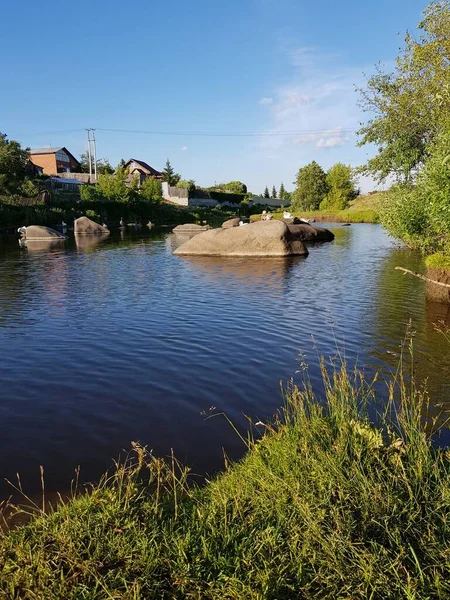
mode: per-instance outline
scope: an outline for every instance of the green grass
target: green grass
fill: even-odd
[[[426,267],[433,268],[446,270],[450,270],[450,254],[442,252],[438,252],[430,255],[426,257],[425,261]]]
[[[379,223],[378,203],[385,193],[381,192],[372,195],[360,196],[350,203],[349,209],[337,211],[328,210],[324,211],[295,211],[295,215],[307,218],[313,218],[318,221],[362,223]],[[275,219],[283,219],[283,211],[276,211],[272,213]],[[250,220],[260,220],[260,215],[254,215]]]
[[[36,515],[31,522],[7,532],[0,541],[0,597],[12,600],[195,599],[331,599],[392,599],[426,600],[450,598],[450,452],[433,447],[422,420],[427,395],[400,378],[389,384],[391,401],[380,413],[375,424],[367,415],[367,405],[377,405],[372,381],[367,381],[360,372],[348,373],[344,365],[330,376],[323,368],[326,401],[316,398],[307,379],[301,389],[292,387],[287,391],[285,407],[274,422],[258,427],[266,432],[261,439],[247,438],[247,456],[201,488],[188,483],[187,472],[172,459],[166,463],[136,444],[132,454],[88,493],[83,492],[50,512]]]

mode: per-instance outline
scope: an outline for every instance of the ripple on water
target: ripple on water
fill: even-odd
[[[85,478],[97,477],[131,440],[139,440],[164,455],[172,448],[198,471],[211,471],[223,465],[222,446],[236,457],[244,449],[224,418],[204,419],[214,411],[224,411],[237,426],[245,426],[245,415],[264,420],[281,404],[280,382],[299,377],[300,352],[309,364],[312,383],[320,389],[319,354],[330,358],[341,352],[350,364],[357,362],[370,370],[395,368],[405,334],[411,320],[415,334],[418,376],[430,376],[429,385],[435,399],[448,401],[450,362],[448,348],[433,324],[448,315],[426,303],[422,281],[403,277],[393,269],[398,265],[417,270],[422,268],[421,257],[394,244],[378,226],[359,224],[345,229],[336,224],[336,242],[310,247],[309,258],[258,260],[172,257],[176,236],[155,233],[121,240],[111,236],[97,244],[81,247],[70,240],[63,249],[27,251],[8,244],[0,246],[0,412],[5,434],[1,440],[0,474],[10,478],[19,470],[32,491],[38,485],[37,466],[45,465],[48,490],[66,488],[76,465],[81,464]]]

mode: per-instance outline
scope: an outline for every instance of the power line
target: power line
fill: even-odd
[[[276,137],[283,136],[320,135],[346,133],[356,132],[357,128],[342,128],[318,129],[310,129],[291,131],[267,132],[221,132],[213,131],[209,132],[193,131],[168,131],[146,130],[119,129],[107,128],[96,128],[97,131],[116,133],[141,134],[146,135],[171,136],[179,136],[186,137],[190,136],[203,137]],[[47,132],[33,133],[15,134],[14,137],[25,137],[63,134],[85,132],[85,129],[74,129],[70,130],[48,131]]]
[[[315,129],[296,131],[264,132],[210,132],[186,131],[182,132],[170,131],[140,130],[117,129],[105,128],[97,128],[97,131],[121,133],[128,133],[154,135],[179,136],[220,137],[244,137],[287,136],[311,134],[329,134],[348,133],[356,131],[356,128],[333,128],[321,130]]]

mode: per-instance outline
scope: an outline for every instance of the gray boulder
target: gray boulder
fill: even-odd
[[[332,241],[335,237],[333,233],[329,230],[325,228],[313,226],[309,224],[302,223],[300,224],[289,224],[287,225],[291,233],[298,239],[302,241],[308,242],[323,241]]]
[[[80,217],[74,221],[74,234],[100,234],[109,233],[109,229],[97,223],[86,217]]]
[[[233,256],[264,257],[274,257],[300,255],[306,256],[308,251],[301,241],[290,232],[288,226],[280,221],[262,221],[239,227],[214,229],[200,234],[185,243],[174,251],[175,255]]]
[[[32,241],[44,241],[61,240],[65,240],[66,236],[55,230],[48,227],[42,226],[35,226],[31,225],[26,228],[25,235],[27,242]]]
[[[233,218],[226,221],[222,224],[222,228],[225,228],[238,227],[240,222],[240,218],[236,217],[237,218]]]
[[[199,233],[207,231],[213,228],[209,225],[202,225],[189,223],[185,224],[179,225],[173,229],[173,233]]]

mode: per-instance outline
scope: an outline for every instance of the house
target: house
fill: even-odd
[[[42,169],[43,173],[47,175],[57,175],[58,173],[71,172],[80,168],[80,162],[64,147],[44,147],[40,148],[35,148],[30,150],[29,159],[34,166]]]
[[[129,174],[127,178],[127,182],[131,182],[133,178],[139,177],[139,185],[148,177],[153,177],[157,179],[162,179],[163,176],[161,172],[158,171],[152,167],[147,163],[143,161],[135,159],[130,159],[125,163],[124,168],[128,170]]]

